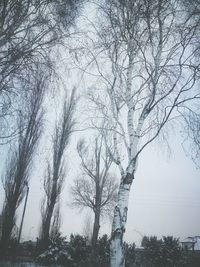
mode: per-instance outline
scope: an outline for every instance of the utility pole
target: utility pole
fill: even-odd
[[[22,229],[23,225],[24,217],[26,208],[27,202],[29,191],[29,187],[27,182],[24,182],[27,184],[25,184],[27,187],[26,196],[24,206],[22,217],[20,227],[18,238],[18,244],[19,244],[21,236]]]

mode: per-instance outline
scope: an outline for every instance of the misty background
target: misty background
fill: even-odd
[[[168,145],[163,146],[162,140],[155,141],[147,147],[140,157],[139,163],[131,191],[129,203],[127,227],[124,239],[128,242],[134,242],[139,246],[143,236],[155,235],[159,237],[166,235],[172,235],[181,239],[191,236],[199,235],[199,225],[200,217],[199,213],[200,203],[200,171],[192,160],[190,154],[190,145],[187,141],[183,142],[185,137],[181,129],[177,127],[172,130],[168,135]],[[70,144],[65,153],[67,169],[66,177],[60,199],[61,201],[61,216],[62,220],[61,229],[62,234],[68,237],[72,233],[78,233],[82,234],[88,217],[91,219],[91,230],[92,232],[93,214],[87,209],[81,210],[73,209],[70,205],[71,201],[70,188],[75,178],[80,175],[80,160],[77,154],[76,148],[78,140],[83,136],[88,140],[92,140],[93,130],[86,128],[89,124],[89,119],[86,112],[87,105],[84,99],[85,95],[85,90],[90,86],[91,81],[82,77],[82,73],[77,70],[72,75],[73,69],[69,65],[69,55],[64,48],[58,48],[58,72],[61,77],[59,84],[60,88],[57,92],[53,86],[46,96],[44,105],[46,110],[44,134],[41,139],[35,156],[29,184],[30,188],[22,233],[22,240],[35,240],[38,236],[41,220],[40,208],[42,197],[44,193],[43,186],[43,179],[46,166],[46,161],[50,152],[49,146],[56,118],[60,115],[60,104],[63,100],[65,90],[69,93],[76,87],[80,98],[75,115],[77,122],[74,133],[71,138]],[[0,162],[0,169],[2,175],[4,171],[5,161],[11,145],[9,144],[1,147]],[[100,235],[106,233],[110,236],[111,228],[111,221],[107,218],[103,218],[100,229]],[[93,10],[93,6],[87,6],[85,16],[88,19],[92,19],[94,15]],[[21,220],[24,199],[17,211],[17,226]],[[4,192],[1,182],[0,187],[0,210],[3,208]],[[119,172],[117,166],[112,165],[112,174],[119,178]],[[84,19],[80,17],[77,29],[81,23],[82,31],[87,26],[88,20],[85,25],[80,22]],[[61,57],[63,61],[59,61]]]

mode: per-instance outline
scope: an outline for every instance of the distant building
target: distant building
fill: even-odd
[[[183,248],[189,250],[196,251],[200,251],[200,236],[195,236],[193,237],[188,237],[180,242],[182,247]]]

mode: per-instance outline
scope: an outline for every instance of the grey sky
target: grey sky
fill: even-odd
[[[199,213],[200,203],[200,171],[196,169],[192,161],[186,157],[180,144],[180,138],[176,136],[170,139],[170,143],[172,148],[172,155],[169,157],[165,151],[160,151],[158,144],[152,145],[145,150],[140,159],[135,181],[132,188],[130,197],[127,228],[125,238],[129,242],[135,242],[139,245],[142,235],[171,235],[183,238],[194,235],[199,235],[199,223],[200,217]],[[66,204],[70,202],[69,187],[74,177],[79,173],[79,164],[75,149],[79,134],[73,138],[67,154],[72,156],[67,156],[68,168],[68,173],[61,198],[62,206],[62,233],[69,237],[70,233],[82,233],[86,213],[73,210]],[[36,168],[31,178],[30,191],[22,236],[23,239],[34,239],[38,233],[40,218],[40,203],[42,195],[42,187],[41,182],[43,171],[41,164],[36,164]],[[110,222],[104,219],[102,223],[100,234],[110,233]],[[0,202],[2,205],[3,196],[1,187],[1,195]],[[119,176],[117,168],[116,169],[116,177]],[[18,218],[22,217],[20,209]]]
[[[197,170],[190,158],[186,156],[180,143],[182,141],[179,131],[169,137],[169,143],[172,149],[172,154],[169,156],[165,148],[161,148],[162,144],[152,144],[146,148],[140,157],[138,168],[132,187],[129,204],[127,228],[125,238],[129,242],[135,242],[138,246],[143,235],[158,235],[156,236],[169,235],[184,238],[188,236],[200,235],[199,223],[200,219],[199,211],[200,207],[200,170]],[[31,239],[35,239],[38,235],[40,220],[40,205],[43,192],[42,187],[42,179],[44,174],[45,160],[50,152],[49,141],[51,130],[54,124],[56,111],[59,109],[59,102],[63,97],[62,93],[56,100],[48,99],[47,103],[49,115],[46,121],[46,131],[45,136],[41,142],[38,154],[36,158],[35,167],[30,180],[30,190],[22,235],[22,240]],[[68,168],[68,172],[64,188],[61,196],[62,210],[62,234],[68,236],[72,233],[82,233],[86,212],[81,212],[77,210],[72,210],[69,205],[70,199],[69,188],[72,183],[74,178],[80,173],[80,166],[76,151],[76,144],[78,139],[83,135],[87,135],[87,132],[78,132],[72,136],[70,147],[66,150],[66,160]],[[106,233],[110,234],[111,223],[104,219],[101,225],[100,231],[100,235]],[[80,84],[77,83],[77,77],[73,77],[64,79],[69,90],[76,84],[80,90]],[[3,169],[3,160],[6,158],[5,147],[0,147],[1,159],[1,172]],[[4,198],[2,184],[0,184],[0,208],[1,210]],[[116,166],[112,169],[118,180],[120,176],[118,169]],[[18,212],[18,219],[22,218],[21,217],[22,204]],[[77,115],[78,119],[83,109],[78,108]],[[62,72],[65,73],[67,67],[62,67]],[[82,84],[81,88],[87,87],[87,84]],[[51,108],[56,103],[57,108]]]

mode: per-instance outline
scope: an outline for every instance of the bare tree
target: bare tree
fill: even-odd
[[[90,213],[89,215],[88,213],[85,217],[84,221],[83,222],[83,227],[82,232],[83,236],[87,238],[88,241],[89,239],[89,243],[92,239],[92,221]]]
[[[124,1],[108,0],[103,2],[100,7],[99,26],[96,27],[99,38],[95,41],[93,36],[92,43],[95,47],[87,52],[92,61],[87,66],[85,73],[91,72],[93,76],[98,78],[94,85],[94,94],[90,93],[92,102],[100,114],[93,121],[93,125],[99,126],[98,119],[107,121],[100,130],[108,147],[112,144],[113,149],[110,149],[110,155],[119,168],[121,175],[121,180],[118,195],[118,200],[114,212],[111,239],[111,267],[124,267],[123,237],[126,228],[129,194],[135,175],[139,156],[144,149],[160,135],[164,133],[163,129],[175,122],[180,125],[184,120],[182,114],[193,107],[200,99],[199,91],[196,86],[199,69],[199,62],[195,56],[199,50],[199,46],[195,47],[197,32],[197,26],[191,27],[191,20],[184,11],[181,1],[158,0],[154,1],[148,0],[136,1],[130,0]],[[126,151],[126,157],[122,157],[121,151]],[[108,132],[112,134],[112,141],[109,137]]]
[[[92,243],[95,247],[96,242],[97,242],[100,225],[100,216],[105,212],[110,213],[114,206],[116,202],[118,185],[109,172],[110,167],[112,162],[111,158],[108,153],[105,149],[103,145],[103,141],[102,137],[95,138],[95,144],[91,153],[89,153],[88,146],[86,146],[86,142],[84,140],[80,140],[77,146],[77,149],[81,162],[83,173],[82,177],[75,179],[74,184],[71,188],[73,199],[73,205],[80,208],[89,208],[93,210],[94,214],[94,219],[92,239]]]
[[[50,238],[52,241],[56,241],[60,236],[61,219],[60,208],[59,202],[57,202],[55,207],[54,210],[52,221],[52,223],[50,231]]]
[[[48,162],[47,171],[46,175],[44,179],[44,184],[45,196],[44,201],[42,204],[42,218],[41,237],[41,241],[45,246],[48,244],[51,225],[52,225],[52,218],[55,206],[59,199],[60,194],[62,189],[63,182],[65,178],[66,174],[65,167],[65,161],[64,154],[67,147],[69,143],[71,135],[73,131],[75,122],[74,117],[75,107],[76,105],[75,90],[73,90],[70,98],[68,99],[66,98],[63,105],[61,117],[57,124],[55,128],[55,132],[53,138],[53,151],[52,160]]]
[[[12,108],[12,104],[15,99],[15,93],[19,94],[22,89],[18,84],[18,80],[25,79],[27,70],[30,71],[34,64],[40,61],[51,69],[54,61],[50,59],[50,53],[55,44],[60,44],[64,37],[69,36],[71,26],[73,25],[81,7],[82,0],[73,1],[69,0],[58,1],[52,0],[2,0],[0,3],[0,84],[0,118],[1,124],[0,133],[0,137],[4,139],[7,138],[16,133],[15,129],[9,129],[7,122],[14,110]]]
[[[6,248],[11,237],[13,227],[15,223],[16,217],[16,211],[20,204],[24,196],[25,192],[25,187],[29,180],[31,167],[32,167],[33,159],[42,131],[43,113],[42,104],[44,92],[46,85],[46,77],[41,69],[31,74],[31,79],[26,83],[28,95],[26,96],[26,100],[23,106],[19,112],[18,118],[18,122],[19,136],[16,146],[12,149],[10,153],[6,164],[5,173],[2,178],[4,188],[5,192],[5,197],[2,215],[3,219],[2,224],[2,235],[1,240],[4,248]]]

